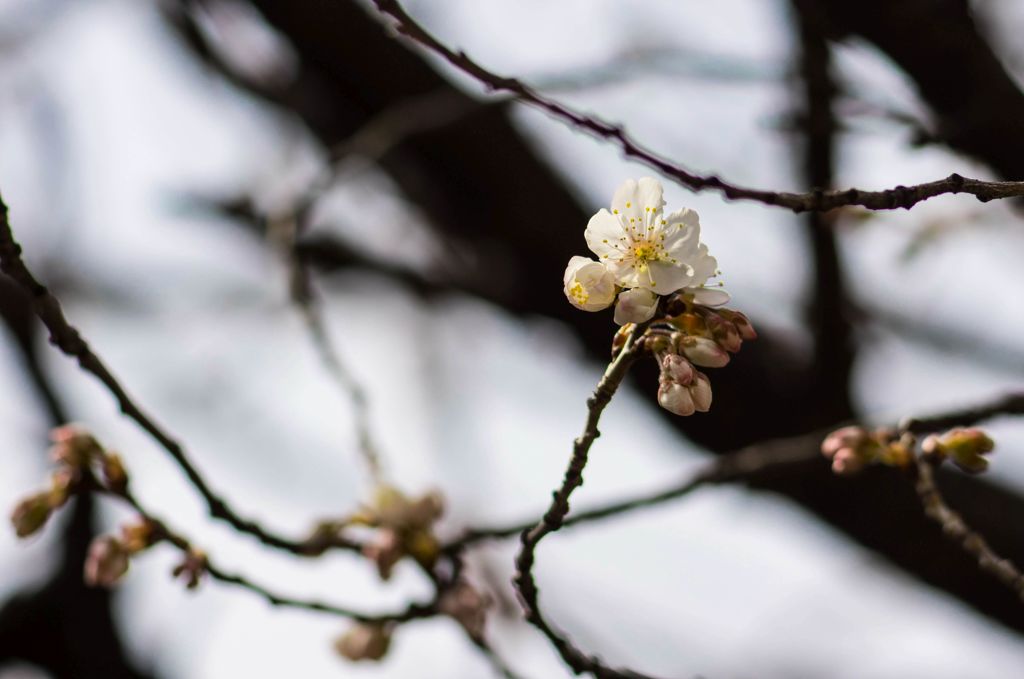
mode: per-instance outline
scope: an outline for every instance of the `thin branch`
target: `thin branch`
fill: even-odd
[[[437,615],[440,590],[435,600],[427,604],[410,604],[404,611],[388,614],[373,614],[362,612],[346,607],[309,599],[301,599],[282,595],[241,575],[224,570],[212,563],[203,552],[203,571],[213,579],[245,589],[259,596],[274,606],[302,609],[349,618],[360,622],[381,623],[392,622],[397,623]],[[147,510],[127,487],[116,490],[104,487],[95,480],[86,476],[84,486],[85,491],[95,490],[122,500],[154,528],[154,537],[157,542],[165,542],[175,547],[185,555],[198,553],[190,541],[181,534],[169,528],[167,524]]]
[[[874,210],[903,208],[908,209],[920,202],[939,195],[965,193],[973,195],[981,201],[1024,196],[1024,182],[996,182],[965,178],[955,173],[944,179],[911,186],[899,186],[879,191],[868,191],[854,188],[843,190],[817,190],[805,193],[779,192],[757,189],[730,183],[714,175],[701,175],[690,171],[637,142],[623,127],[580,112],[541,94],[518,79],[500,76],[486,69],[462,51],[455,51],[438,40],[411,17],[397,0],[373,0],[378,10],[395,21],[398,32],[445,59],[452,66],[482,83],[488,91],[510,94],[521,102],[540,109],[566,124],[616,144],[626,156],[651,168],[695,191],[715,190],[729,200],[749,200],[798,212],[811,211],[824,211],[847,206],[858,206]]]
[[[1002,415],[1024,415],[1024,392],[1009,393],[989,402],[951,412],[922,417],[910,418],[901,421],[899,429],[914,434],[920,434],[936,432],[958,426],[968,426]]]
[[[652,321],[635,326],[618,355],[610,364],[587,403],[588,412],[583,433],[574,441],[573,454],[561,485],[554,493],[550,506],[540,521],[522,533],[520,549],[515,559],[516,571],[513,582],[528,621],[545,635],[569,667],[578,674],[589,672],[600,678],[642,677],[628,670],[616,670],[604,665],[600,659],[581,650],[564,634],[552,627],[541,611],[538,600],[539,592],[532,571],[535,561],[535,550],[544,537],[560,529],[570,509],[569,500],[574,490],[583,484],[583,473],[591,446],[599,435],[598,425],[601,414],[621,384],[633,362],[641,355],[641,348],[637,341]]]
[[[944,534],[959,545],[964,551],[975,559],[979,569],[992,575],[1015,592],[1024,603],[1024,576],[1012,561],[997,554],[988,544],[982,535],[970,527],[959,513],[953,510],[945,501],[939,490],[934,478],[935,463],[923,455],[915,455],[915,478],[914,486],[926,516],[941,526]]]
[[[683,497],[702,487],[744,480],[763,472],[818,459],[820,454],[817,448],[822,435],[814,433],[752,446],[718,457],[680,482],[654,493],[647,493],[631,498],[602,505],[567,516],[561,523],[562,529],[623,515],[642,509],[651,508]],[[504,539],[520,535],[537,525],[537,519],[503,526],[471,529],[445,546],[445,551],[456,551],[483,541]]]
[[[226,522],[238,531],[251,535],[267,546],[300,555],[308,554],[307,543],[273,534],[256,522],[242,517],[214,492],[190,460],[181,443],[153,420],[132,398],[75,327],[70,324],[65,317],[60,303],[47,287],[38,281],[21,258],[21,248],[15,240],[9,221],[7,206],[0,197],[0,269],[30,295],[33,310],[49,331],[51,343],[69,357],[76,359],[81,368],[98,379],[114,397],[123,413],[135,422],[166,450],[205,501],[210,516]],[[334,546],[358,550],[358,545],[337,540]]]
[[[344,397],[352,403],[358,450],[376,484],[383,479],[382,465],[369,422],[369,406],[365,391],[345,363],[332,340],[322,308],[316,297],[310,270],[305,259],[298,253],[296,245],[304,224],[303,217],[297,214],[268,222],[268,233],[273,239],[278,241],[289,270],[290,287],[290,297],[300,314],[316,352],[332,381]]]

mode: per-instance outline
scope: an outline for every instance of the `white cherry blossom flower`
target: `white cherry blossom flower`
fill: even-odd
[[[668,294],[684,289],[704,297],[706,289],[701,286],[716,273],[717,262],[708,252],[708,247],[700,242],[699,217],[695,211],[685,208],[663,216],[663,189],[659,181],[650,177],[638,180],[628,180],[617,189],[611,202],[611,213],[604,208],[591,218],[585,232],[588,245],[614,275],[619,286],[626,288],[644,288],[660,295]],[[711,296],[714,301],[720,298],[720,294]]]
[[[637,288],[620,292],[615,308],[614,317],[615,324],[623,325],[630,323],[641,323],[648,320],[654,315],[659,297],[649,290]]]
[[[565,295],[573,306],[585,311],[598,311],[606,308],[614,302],[617,289],[614,275],[603,263],[580,256],[575,256],[570,259],[563,277]]]

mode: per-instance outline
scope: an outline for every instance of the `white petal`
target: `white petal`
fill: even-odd
[[[614,195],[611,203],[612,213],[623,218],[623,223],[628,226],[632,224],[637,229],[643,222],[643,208],[640,202],[641,197],[639,184],[635,180],[629,179],[619,186]]]
[[[642,286],[662,295],[669,294],[689,285],[693,282],[689,267],[660,261],[650,263],[646,275],[641,276]]]
[[[716,274],[718,266],[717,259],[708,254],[707,245],[701,244],[695,257],[691,261],[694,270],[693,275],[695,285],[701,285]]]
[[[618,286],[625,288],[635,288],[646,284],[648,280],[646,274],[641,274],[632,263],[628,263],[609,261],[609,269],[614,273]]]
[[[699,237],[700,222],[699,224],[699,216],[697,212],[688,208],[683,208],[668,215],[665,219],[669,226],[676,224],[684,226],[692,226],[697,228]]]
[[[604,209],[602,209],[590,219],[585,230],[585,239],[591,251],[603,260],[612,261],[621,259],[622,240],[626,234],[620,220]]]
[[[699,247],[700,228],[698,224],[689,223],[679,220],[673,222],[670,215],[668,224],[662,227],[664,237],[663,244],[667,252],[673,257],[680,259],[686,259],[688,264],[692,260]]]
[[[563,283],[568,285],[569,281],[573,278],[582,267],[589,263],[593,263],[595,260],[581,256],[573,256],[569,261],[569,262],[563,276]]]
[[[621,326],[630,323],[641,323],[650,319],[654,314],[657,306],[658,298],[653,292],[639,288],[620,292],[615,308],[614,321]]]
[[[696,288],[688,288],[687,291],[693,294],[695,303],[705,306],[714,307],[724,305],[731,299],[730,295],[726,291],[716,288],[704,288],[698,287]]]
[[[643,218],[645,226],[655,224],[660,218],[665,202],[663,198],[663,188],[660,182],[656,179],[649,177],[639,179],[637,193],[637,201],[643,212]]]

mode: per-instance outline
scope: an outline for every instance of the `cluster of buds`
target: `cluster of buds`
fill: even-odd
[[[450,617],[460,624],[472,639],[483,639],[487,613],[493,602],[491,596],[481,592],[464,580],[460,580],[449,589],[443,593],[438,606],[441,613]]]
[[[132,556],[147,549],[158,541],[160,529],[155,523],[141,517],[133,523],[126,524],[121,527],[120,535],[102,535],[95,538],[90,546],[84,566],[84,579],[87,584],[94,587],[111,587],[118,583],[128,570]]]
[[[409,498],[391,485],[382,484],[376,487],[372,501],[363,507],[345,522],[345,526],[365,526],[375,529],[374,535],[362,546],[364,555],[374,562],[382,579],[389,579],[394,567],[402,558],[409,556],[426,569],[433,568],[440,551],[440,544],[433,531],[434,525],[443,513],[443,499],[439,492],[432,491],[416,499]]]
[[[197,588],[207,571],[207,557],[203,551],[194,548],[190,548],[185,551],[183,560],[172,569],[172,576],[182,580],[185,584],[186,588],[191,589]]]
[[[393,626],[385,623],[359,622],[351,627],[335,641],[334,648],[342,656],[353,661],[371,660],[376,662],[385,656],[390,646]]]
[[[54,511],[62,507],[81,485],[84,475],[94,464],[100,467],[99,472],[106,478],[107,457],[115,457],[107,454],[92,435],[74,425],[66,425],[52,430],[50,436],[52,444],[49,455],[57,466],[50,476],[48,488],[24,498],[13,509],[10,519],[18,537],[28,537],[42,529]],[[121,473],[123,479],[123,467]]]
[[[955,428],[941,435],[932,434],[925,438],[922,444],[922,452],[929,458],[936,462],[940,462],[948,458],[958,467],[968,473],[982,473],[988,468],[988,460],[982,456],[993,451],[995,445],[993,440],[979,428]]]
[[[855,474],[869,464],[880,464],[897,467],[907,467],[913,460],[915,443],[913,437],[908,434],[897,435],[893,429],[881,428],[871,431],[858,426],[847,426],[831,433],[822,441],[821,450],[824,456],[830,459],[833,472],[842,475]]]
[[[643,338],[644,348],[658,357],[660,369],[658,404],[669,411],[682,416],[708,411],[713,398],[709,377],[696,368],[721,368],[729,363],[731,354],[739,351],[744,340],[753,340],[757,336],[749,320],[742,313],[728,309],[715,309],[694,303],[693,294],[682,293],[669,297],[666,307],[670,314],[661,322],[655,323]],[[624,327],[617,336],[613,350],[621,347],[632,328]]]

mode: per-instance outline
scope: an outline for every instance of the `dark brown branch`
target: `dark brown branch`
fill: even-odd
[[[695,191],[716,190],[729,200],[749,200],[798,212],[831,210],[839,207],[858,206],[873,210],[908,209],[929,198],[947,194],[968,193],[985,202],[996,199],[1024,196],[1024,182],[996,182],[965,178],[955,173],[944,179],[910,186],[899,186],[879,191],[869,191],[852,188],[844,190],[817,190],[805,193],[779,192],[750,188],[728,182],[714,175],[701,175],[690,171],[637,142],[623,127],[577,111],[541,94],[518,79],[500,76],[486,69],[462,51],[456,52],[438,40],[413,19],[396,0],[373,0],[379,11],[395,20],[398,32],[440,56],[454,67],[481,82],[488,91],[506,93],[526,104],[539,108],[562,122],[619,146],[625,156],[649,167]]]
[[[960,514],[953,510],[946,502],[934,480],[935,463],[920,454],[915,459],[915,490],[920,500],[925,515],[940,526],[945,534],[976,560],[979,569],[992,575],[1015,592],[1020,599],[1024,602],[1024,576],[1012,561],[1001,556],[993,550],[983,536],[968,525]]]
[[[66,319],[59,302],[49,289],[37,280],[21,258],[21,249],[14,237],[9,221],[7,206],[0,197],[0,269],[30,295],[33,310],[49,331],[51,343],[69,357],[75,359],[83,370],[97,378],[114,397],[123,413],[134,421],[167,451],[205,501],[211,517],[224,521],[240,532],[251,535],[267,546],[301,555],[308,552],[305,542],[283,537],[270,532],[254,521],[241,517],[218,494],[214,492],[188,457],[182,445],[161,427],[135,403],[117,379],[80,334]],[[356,549],[356,545],[337,541],[334,546]]]
[[[583,473],[591,446],[599,435],[598,426],[601,414],[621,384],[633,362],[641,355],[637,341],[649,325],[649,321],[635,327],[617,356],[610,364],[587,403],[587,416],[583,433],[575,440],[571,459],[561,485],[554,493],[550,506],[539,522],[522,532],[520,549],[515,560],[516,572],[513,582],[529,623],[538,628],[548,639],[568,666],[577,674],[588,672],[602,678],[642,677],[630,671],[611,669],[595,656],[589,655],[574,645],[570,639],[551,625],[541,611],[538,600],[539,592],[532,571],[535,561],[535,550],[543,538],[560,529],[570,509],[569,501],[573,491],[583,484]]]

